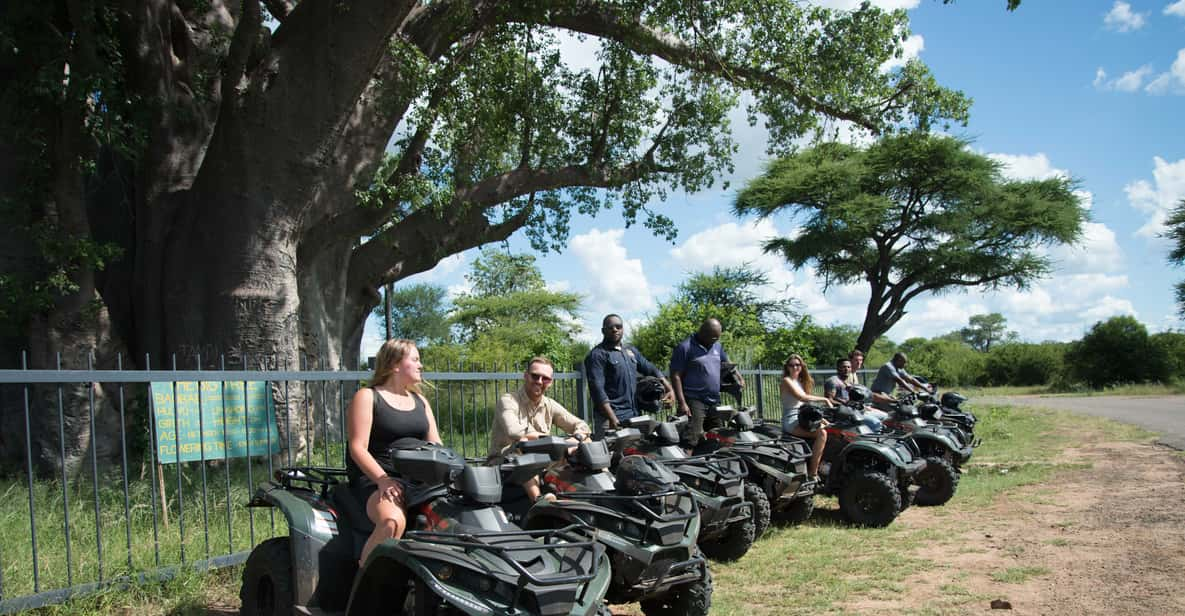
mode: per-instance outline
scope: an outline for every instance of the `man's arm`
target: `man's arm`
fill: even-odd
[[[527,425],[520,420],[517,402],[512,394],[505,394],[500,397],[496,406],[495,418],[491,430],[490,456],[500,455],[515,443],[527,436]]]
[[[585,373],[588,380],[590,393],[594,408],[606,418],[613,427],[617,426],[616,417],[605,391],[605,354],[600,352],[598,348],[593,348],[585,358]]]
[[[837,403],[840,401],[836,398],[838,391],[838,377],[830,377],[824,381],[824,396],[833,402]]]
[[[681,414],[689,414],[690,410],[685,398],[682,381],[686,367],[686,352],[681,344],[674,347],[670,364],[670,379],[678,412]]]
[[[567,434],[587,438],[591,432],[588,424],[570,412],[556,401],[550,399],[550,404],[552,408],[552,424],[557,426]]]

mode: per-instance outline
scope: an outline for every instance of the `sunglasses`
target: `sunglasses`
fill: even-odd
[[[538,381],[545,384],[553,382],[553,377],[542,374],[534,373],[527,373],[530,380]]]

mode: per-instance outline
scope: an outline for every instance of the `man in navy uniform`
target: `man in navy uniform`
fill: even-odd
[[[669,402],[671,386],[663,374],[634,347],[623,342],[624,327],[622,318],[616,314],[610,314],[603,318],[602,327],[603,340],[589,352],[584,361],[585,372],[588,380],[595,415],[596,438],[600,438],[607,429],[616,429],[622,421],[638,415],[635,400],[636,386],[639,375],[661,377],[668,391],[667,398]]]

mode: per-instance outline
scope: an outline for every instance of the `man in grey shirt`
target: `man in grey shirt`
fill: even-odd
[[[894,403],[893,393],[897,385],[900,385],[909,392],[916,393],[920,390],[932,390],[932,386],[924,384],[916,379],[905,370],[908,360],[904,353],[899,352],[894,354],[892,360],[881,367],[871,388],[874,395],[874,402],[885,403]]]
[[[848,401],[848,378],[852,370],[852,364],[850,360],[846,358],[839,358],[836,363],[836,375],[827,378],[824,383],[824,396],[834,403],[844,403]]]

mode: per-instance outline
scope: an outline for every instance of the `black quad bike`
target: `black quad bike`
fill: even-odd
[[[458,453],[429,443],[404,443],[390,452],[392,465],[409,484],[404,496],[411,530],[376,547],[360,569],[356,563],[373,526],[348,488],[344,470],[318,467],[285,468],[257,490],[248,507],[277,507],[286,517],[290,535],[264,540],[248,557],[243,574],[241,615],[250,616],[346,614],[350,616],[400,614],[608,615],[603,599],[611,578],[610,562],[590,529],[580,524],[557,529],[526,531],[510,523],[498,504],[503,491],[497,468],[466,465]],[[534,462],[522,464],[524,480],[551,462],[539,455]]]
[[[826,427],[828,437],[819,471],[818,493],[837,496],[842,515],[853,524],[872,527],[887,527],[912,501],[910,487],[915,478],[927,465],[914,441],[900,432],[887,433],[867,420],[859,409],[843,406],[825,410],[806,404],[799,411],[799,423],[809,429],[825,418],[831,423]],[[782,438],[781,424],[768,421],[754,428],[757,432]],[[788,434],[788,439],[800,440]]]
[[[764,533],[771,519],[795,523],[808,519],[814,508],[815,481],[808,476],[807,471],[811,450],[804,440],[793,437],[782,439],[755,431],[754,421],[748,410],[736,410],[729,406],[717,407],[715,426],[705,432],[704,436],[693,453],[702,454],[725,452],[735,454],[743,460],[748,471],[746,489],[760,489],[766,497],[767,509],[763,512],[755,505],[755,533],[758,538]]]
[[[647,616],[674,615],[707,616],[711,605],[712,579],[708,564],[695,544],[700,530],[700,515],[690,490],[665,466],[642,456],[628,456],[618,464],[616,473],[608,471],[613,457],[605,441],[583,441],[574,446],[564,437],[550,436],[520,443],[517,450],[531,455],[544,454],[555,462],[542,474],[542,489],[559,497],[556,501],[539,500],[532,506],[521,487],[505,482],[503,506],[510,516],[528,529],[559,528],[582,523],[597,529],[597,539],[611,559],[613,576],[605,599],[612,604],[638,602]]]
[[[629,456],[639,455],[656,460],[674,472],[682,483],[689,488],[699,508],[701,525],[698,540],[699,547],[709,558],[725,561],[737,560],[748,551],[754,540],[755,525],[752,504],[746,499],[747,495],[765,497],[761,489],[746,491],[746,469],[743,461],[733,454],[718,454],[689,456],[680,444],[679,426],[686,423],[686,416],[673,421],[660,422],[648,415],[626,419],[619,429],[607,432],[606,439],[614,453],[615,469]]]
[[[963,430],[974,447],[978,447],[981,441],[975,438],[974,432],[978,419],[973,413],[961,407],[967,400],[966,396],[952,391],[944,392],[939,397],[936,390],[932,392],[920,392],[917,399],[924,405],[937,403],[940,414],[938,420],[945,424],[953,425]],[[914,377],[925,384],[930,384],[924,377]]]
[[[918,404],[918,395],[906,393],[898,397],[896,404],[884,409],[889,414],[883,421],[886,428],[903,432],[912,436],[928,466],[915,477],[918,489],[913,503],[922,506],[934,506],[943,505],[951,499],[957,489],[962,465],[972,457],[973,446],[969,438],[961,428],[941,422],[941,412],[936,404]]]

